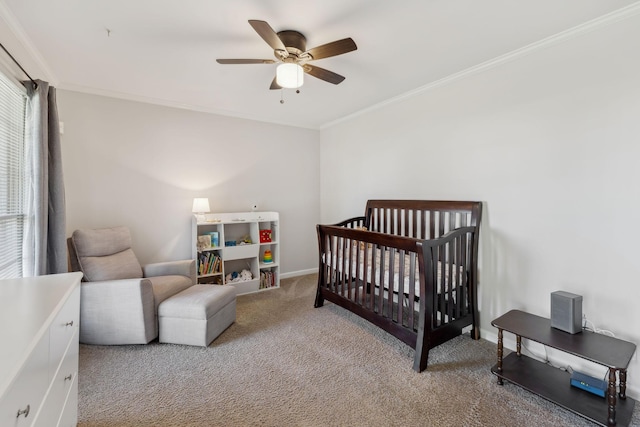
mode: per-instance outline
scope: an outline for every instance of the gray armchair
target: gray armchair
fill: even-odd
[[[141,266],[132,249],[130,232],[125,226],[112,228],[75,230],[68,242],[71,271],[82,271],[84,275],[81,284],[80,323],[80,342],[88,344],[110,345],[127,344],[145,344],[158,337],[157,307],[161,302],[196,283],[196,269],[194,260],[187,260],[152,264]]]

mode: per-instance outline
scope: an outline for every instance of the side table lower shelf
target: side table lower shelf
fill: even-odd
[[[575,413],[603,426],[608,426],[607,413],[607,400],[587,392],[571,386],[569,373],[553,367],[524,355],[519,356],[514,352],[503,358],[501,375],[497,372],[497,364],[491,368],[491,372],[497,376],[521,387]],[[617,425],[625,426],[629,425],[634,408],[635,400],[627,396],[626,399],[617,399],[616,410],[616,417]]]

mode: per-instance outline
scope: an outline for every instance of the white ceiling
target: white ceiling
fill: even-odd
[[[335,0],[312,1],[290,0],[242,0],[228,1],[194,0],[0,0],[5,19],[46,75],[33,76],[50,82],[59,88],[110,96],[295,126],[318,129],[353,114],[565,31],[637,2],[629,0]],[[256,58],[273,59],[273,51],[248,24],[249,18],[267,21],[275,31],[291,29],[304,33],[309,48],[347,37],[353,38],[358,47],[357,51],[311,63],[345,76],[345,81],[336,86],[308,76],[299,95],[292,90],[268,90],[277,65],[219,65],[215,58]]]

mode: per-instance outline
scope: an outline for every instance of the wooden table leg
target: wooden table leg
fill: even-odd
[[[609,370],[609,377],[607,397],[608,397],[608,425],[612,426],[616,425],[616,369],[611,367]]]
[[[521,356],[521,341],[522,339],[520,335],[516,335],[516,352],[517,356]]]
[[[497,382],[499,385],[503,385],[503,381],[501,376],[503,371],[503,366],[502,368],[503,360],[503,330],[498,328],[498,332],[497,355],[497,368],[498,376]]]
[[[626,399],[626,382],[627,370],[625,369],[620,369],[619,374],[620,378],[619,379],[619,398],[623,400]]]

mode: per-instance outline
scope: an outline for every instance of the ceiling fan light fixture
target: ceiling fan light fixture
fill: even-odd
[[[277,66],[276,75],[276,81],[278,85],[284,88],[298,88],[302,86],[304,81],[304,73],[303,69],[299,64],[293,63],[283,63]]]

